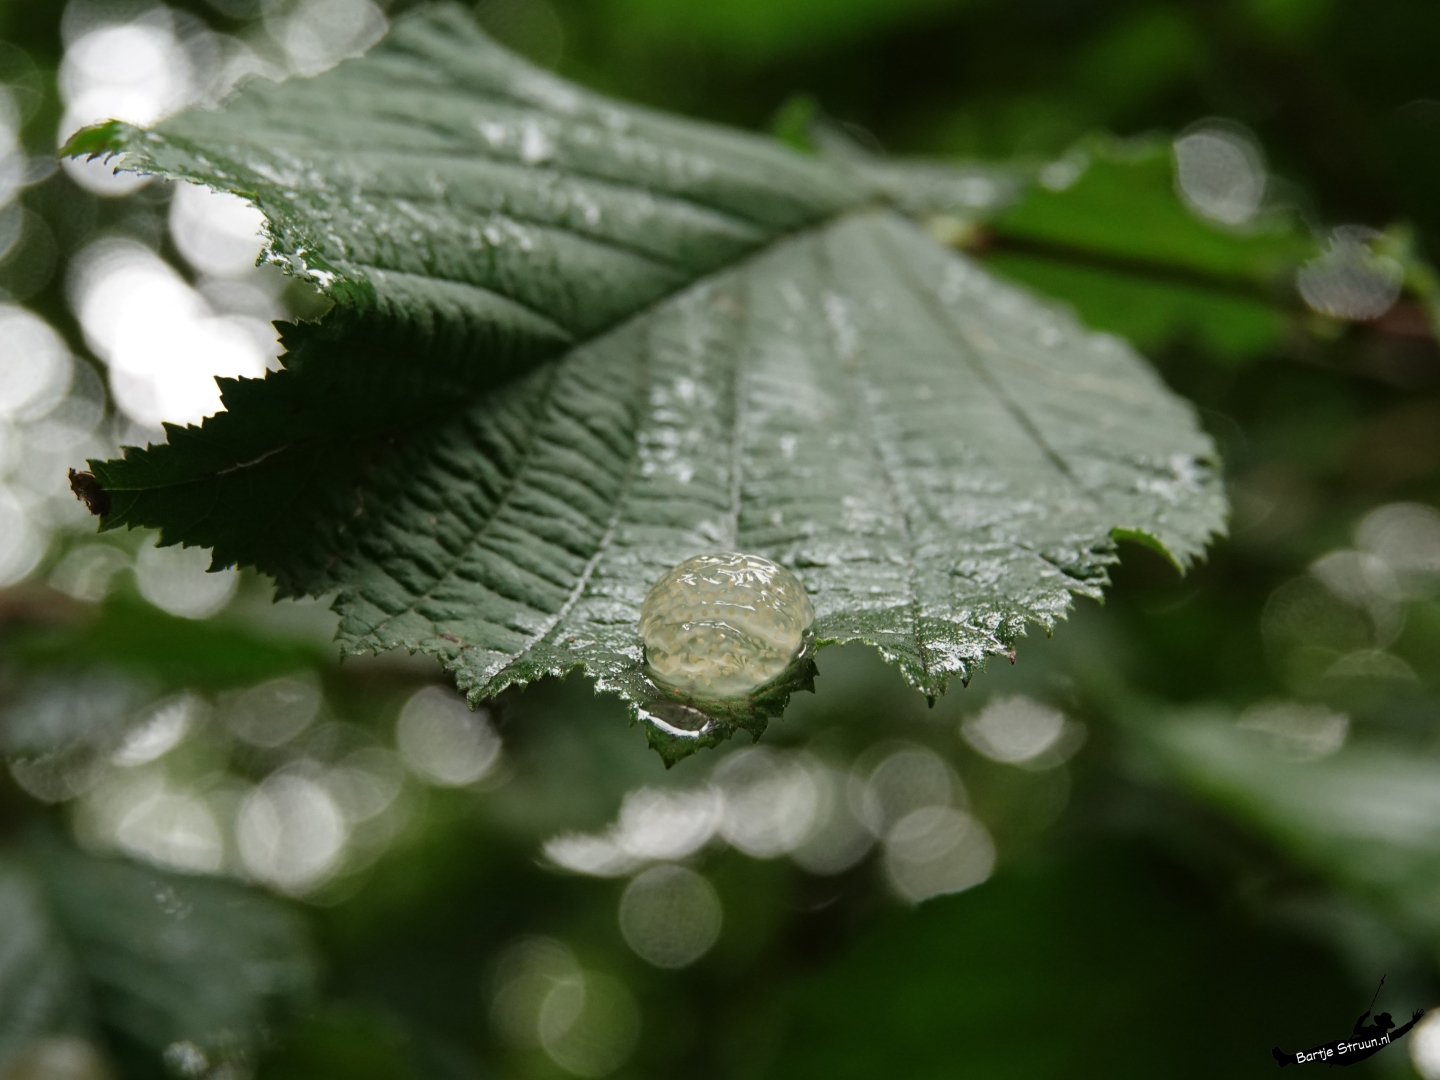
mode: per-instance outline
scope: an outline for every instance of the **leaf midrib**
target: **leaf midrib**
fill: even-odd
[[[608,551],[634,479],[640,455],[641,442],[638,421],[627,457],[625,475],[614,498],[613,509],[598,542],[566,599],[555,612],[542,612],[546,621],[543,630],[533,634],[523,647],[509,654],[491,678],[496,679],[527,653],[543,643],[580,599],[596,567]],[[538,438],[530,442],[502,496],[498,497],[485,523],[469,538],[463,549],[448,561],[424,594],[410,599],[401,611],[391,614],[365,634],[378,642],[381,628],[412,612],[449,578],[495,522],[518,483],[539,442]],[[738,460],[744,455],[740,437],[745,414],[739,401],[743,386],[742,359],[746,350],[738,347],[732,368],[730,446],[731,465],[728,515],[732,545],[739,544],[739,515],[743,479]],[[845,214],[841,213],[804,229],[776,237],[772,242],[721,269],[697,276],[685,285],[597,335],[596,339],[619,329],[632,320],[643,320],[651,311],[687,289],[695,288],[706,278],[718,273],[740,273],[745,263],[759,259],[775,247],[810,231],[818,232]],[[644,353],[644,376],[638,398],[646,400],[654,354],[647,335]],[[743,305],[742,341],[749,328],[750,303]],[[546,389],[545,408],[557,382],[552,378]],[[557,371],[562,360],[562,353],[551,359]],[[584,342],[571,346],[571,350],[589,343]]]
[[[857,417],[863,418],[866,442],[877,468],[877,474],[883,479],[888,499],[902,528],[902,537],[907,553],[905,585],[909,596],[907,604],[911,635],[928,693],[931,676],[928,651],[921,637],[919,595],[915,579],[916,553],[912,520],[912,498],[903,498],[871,409],[866,405],[864,387],[857,388],[856,384],[868,381],[857,363],[844,357],[834,330],[826,321],[825,340],[829,343]],[[817,245],[816,257],[827,294],[839,297],[842,292],[831,254],[824,243]]]
[[[570,177],[620,190],[642,193],[657,200],[681,203],[763,232],[770,231],[766,223],[742,214],[731,208],[697,198],[632,182],[621,182],[613,175],[568,165],[561,169],[540,163],[528,165],[519,156],[502,156],[478,142],[470,144],[454,140],[452,133],[421,120],[419,124],[436,133],[449,136],[455,147],[454,152],[430,151],[431,156],[443,159],[466,160],[480,159],[498,165],[520,167],[558,177]],[[229,146],[272,149],[275,135],[291,138],[308,150],[317,148],[337,156],[386,152],[316,142],[314,132],[286,128],[278,123],[275,129],[232,133],[226,138]],[[191,139],[165,131],[163,138],[195,155],[215,156],[216,150],[196,148]],[[614,138],[616,134],[596,125],[582,127]],[[415,127],[417,121],[396,125],[402,130]],[[126,129],[140,133],[140,129],[125,124]],[[239,170],[241,163],[231,161],[231,165]],[[637,145],[650,145],[637,140]]]
[[[666,203],[685,207],[702,215],[710,215],[735,232],[746,232],[762,240],[768,231],[764,223],[726,208],[683,195],[633,183],[621,183],[613,177],[578,169],[526,164],[522,159],[502,156],[458,143],[454,150],[400,151],[387,149],[316,144],[310,136],[296,132],[283,135],[311,151],[338,161],[360,158],[400,161],[408,165],[422,165],[428,162],[473,162],[478,159],[487,164],[525,176],[561,181],[567,180],[605,190],[643,195],[663,207]],[[377,188],[364,188],[365,193],[411,201],[444,202],[441,197],[412,192],[399,194]],[[231,140],[233,144],[273,150],[273,133],[265,133],[265,140]],[[299,193],[324,192],[322,187],[298,187],[291,189]],[[177,146],[186,145],[191,141],[180,137],[166,135]],[[564,228],[547,221],[552,227]]]

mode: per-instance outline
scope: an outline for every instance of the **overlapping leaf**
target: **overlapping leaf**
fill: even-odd
[[[1440,788],[1434,756],[1380,743],[1347,747],[1326,756],[1300,755],[1263,731],[1245,730],[1221,711],[1198,710],[1170,719],[1148,731],[1149,744],[1177,781],[1282,845],[1304,863],[1352,891],[1393,911],[1403,924],[1433,939],[1440,933],[1434,898],[1440,890],[1440,868],[1434,856],[1440,840]]]
[[[45,833],[24,847],[0,852],[0,1068],[50,1036],[93,1035],[95,1022],[157,1055],[175,1043],[189,1044],[197,1054],[245,1063],[260,1049],[274,1018],[312,994],[316,975],[304,926],[282,903],[232,883],[169,874],[130,863],[87,856]]]
[[[8,858],[0,860],[0,1067],[8,1073],[13,1060],[43,1036],[83,1030],[88,1020],[84,988],[75,961],[46,907],[40,888],[25,867]]]
[[[1145,540],[1186,564],[1222,524],[1223,506],[1212,448],[1190,412],[1127,347],[992,279],[886,206],[886,188],[862,169],[793,153],[774,142],[620,106],[533,69],[485,39],[460,10],[443,6],[403,19],[375,52],[308,81],[252,85],[220,112],[183,114],[146,133],[116,123],[81,134],[71,151],[118,153],[120,166],[220,187],[249,197],[270,219],[270,257],[315,280],[337,303],[323,322],[287,329],[285,369],[261,380],[224,383],[226,413],[169,434],[169,443],[94,466],[115,504],[103,524],[161,526],[165,541],[214,546],[216,562],[258,565],[288,593],[337,591],[346,650],[406,647],[438,654],[473,698],[579,665],[630,701],[670,754],[761,724],[782,709],[789,686],[723,706],[681,707],[646,679],[636,620],[643,594],[664,568],[698,551],[740,548],[793,567],[814,598],[819,642],[872,641],[927,695],[1010,647],[1030,620],[1049,628],[1076,594],[1097,595],[1118,534]]]
[[[979,238],[987,264],[1005,275],[1071,303],[1090,326],[1121,334],[1142,349],[1160,349],[1183,341],[1223,365],[1238,366],[1276,349],[1295,331],[1302,305],[1293,284],[1297,269],[1319,252],[1314,241],[1291,212],[1266,210],[1244,227],[1227,227],[1203,220],[1185,205],[1176,190],[1170,144],[1151,140],[1124,143],[1091,137],[1051,166],[1050,185],[1037,184],[1020,201],[992,218]]]

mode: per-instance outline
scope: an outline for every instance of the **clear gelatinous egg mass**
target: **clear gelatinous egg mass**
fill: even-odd
[[[665,685],[700,698],[728,698],[746,694],[783,673],[800,651],[804,633],[814,620],[814,610],[800,582],[789,570],[761,556],[735,553],[694,556],[670,569],[655,583],[643,602],[639,624],[651,676]]]

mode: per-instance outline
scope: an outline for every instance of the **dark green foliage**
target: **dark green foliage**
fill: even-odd
[[[19,851],[11,850],[0,861],[0,903],[4,903],[5,963],[0,972],[0,1001],[6,1002],[0,1023],[0,1066],[39,1036],[92,1033],[97,1025],[157,1057],[174,1043],[189,1043],[213,1064],[234,1058],[242,1068],[260,1049],[273,1017],[303,1001],[314,989],[314,963],[302,921],[277,901],[230,883],[176,876],[121,861],[95,859],[43,833]]]
[[[852,1080],[888,1074],[923,1080],[956,1076],[957,1066],[994,1079],[1095,1074],[1118,1078],[1260,1076],[1275,1068],[1266,1051],[1274,1044],[1305,1046],[1349,1031],[1351,999],[1333,992],[1338,975],[1326,958],[1302,940],[1269,937],[1244,918],[1217,908],[1204,881],[1145,847],[1117,845],[1015,866],[1007,879],[983,891],[937,901],[914,916],[879,928],[826,970],[799,981],[789,996],[784,1048],[766,1076]]]
[[[1189,789],[1245,818],[1317,872],[1341,881],[1388,908],[1415,932],[1440,941],[1440,915],[1430,902],[1440,884],[1440,868],[1433,855],[1431,825],[1406,825],[1407,820],[1428,821],[1427,805],[1433,798],[1438,764],[1433,753],[1406,752],[1386,746],[1351,746],[1323,759],[1306,760],[1307,746],[1263,730],[1237,728],[1231,715],[1203,713],[1181,717],[1155,727],[1149,738],[1162,760]]]
[[[26,866],[13,858],[0,862],[0,925],[5,928],[5,948],[0,966],[0,1065],[7,1063],[39,1037],[62,1032],[84,1032],[88,1019],[86,995],[75,959],[54,920],[38,882]]]
[[[297,671],[329,665],[329,651],[311,642],[265,635],[242,626],[195,622],[169,615],[129,595],[113,596],[93,620],[81,624],[31,628],[8,636],[3,651],[8,661],[34,671],[74,668],[82,656],[86,664],[131,671],[142,681],[170,689],[194,688],[223,689]]]

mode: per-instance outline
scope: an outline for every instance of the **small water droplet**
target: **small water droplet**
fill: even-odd
[[[1381,235],[1361,226],[1343,226],[1333,231],[1327,252],[1303,265],[1297,275],[1297,285],[1303,297],[1312,309],[1334,317],[1359,321],[1379,318],[1398,300],[1403,284],[1404,270],[1397,260],[1370,251],[1369,243]]]
[[[548,161],[555,156],[556,148],[553,138],[536,123],[527,120],[521,128],[520,153],[521,160],[528,165],[539,165]]]
[[[1212,119],[1202,121],[1177,137],[1173,144],[1177,188],[1184,202],[1200,216],[1225,225],[1238,226],[1251,221],[1261,209],[1268,180],[1263,154],[1254,136],[1246,127],[1230,121]]]
[[[804,633],[813,621],[815,612],[799,580],[787,569],[763,557],[735,552],[692,557],[669,570],[655,583],[642,605],[639,625],[650,675],[665,685],[706,699],[740,696],[779,676],[800,651]]]
[[[164,1062],[172,1074],[182,1077],[198,1077],[208,1070],[210,1063],[204,1051],[194,1043],[189,1041],[178,1041],[167,1046],[162,1055]]]

